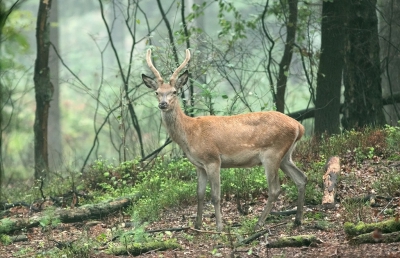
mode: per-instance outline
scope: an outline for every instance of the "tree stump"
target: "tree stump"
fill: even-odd
[[[323,177],[324,185],[324,194],[322,200],[322,205],[326,207],[327,208],[333,208],[335,204],[335,198],[337,189],[336,185],[340,174],[340,161],[339,157],[336,156],[332,156],[334,157],[329,158],[325,166],[325,173]]]

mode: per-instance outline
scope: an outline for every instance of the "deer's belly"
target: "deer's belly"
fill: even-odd
[[[259,152],[242,152],[244,153],[239,153],[228,155],[223,155],[225,154],[220,155],[221,159],[221,168],[241,168],[252,167],[256,166],[261,165],[261,161],[260,159]]]

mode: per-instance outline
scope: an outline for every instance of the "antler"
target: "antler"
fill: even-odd
[[[155,68],[152,62],[151,57],[151,49],[148,49],[147,51],[146,60],[149,67],[152,71],[154,75],[155,75],[157,80],[159,84],[159,85],[163,84],[164,81],[161,76],[157,69]]]
[[[186,57],[182,64],[178,67],[172,75],[170,79],[170,85],[174,86],[175,82],[180,71],[187,65],[189,61],[191,56],[190,54],[190,50],[188,49],[186,49]]]

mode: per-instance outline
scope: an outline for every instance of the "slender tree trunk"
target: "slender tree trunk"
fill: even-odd
[[[283,55],[281,61],[279,65],[279,72],[277,84],[277,88],[276,103],[277,111],[284,113],[285,105],[285,97],[287,82],[288,73],[293,53],[293,46],[294,46],[297,27],[297,10],[298,0],[289,0],[288,2],[289,12],[289,16],[286,25],[286,41]]]
[[[321,51],[319,67],[317,78],[316,101],[314,131],[315,134],[319,135],[323,133],[334,134],[340,132],[340,102],[342,79],[342,74],[344,63],[343,57],[344,49],[344,33],[343,29],[345,17],[343,13],[347,0],[336,0],[332,2],[324,1],[322,7],[321,42]]]
[[[47,138],[48,134],[48,120],[50,103],[53,93],[53,87],[51,83],[48,64],[49,60],[49,24],[48,19],[50,12],[51,4],[52,0],[40,0],[37,21],[36,33],[37,45],[37,55],[35,63],[34,76],[36,107],[34,126],[34,145],[35,167],[35,179],[45,177],[48,171],[48,147],[47,149],[48,142]]]
[[[378,26],[376,10],[376,0],[346,0],[347,10],[347,23],[345,43],[345,67],[344,76],[345,92],[344,113],[342,123],[344,129],[361,128],[370,125],[374,126],[383,125],[385,121],[383,109],[379,52]]]
[[[63,153],[62,143],[62,139],[60,115],[60,104],[59,69],[59,60],[52,47],[50,50],[50,56],[49,60],[51,69],[50,72],[50,80],[54,88],[54,92],[52,96],[50,110],[49,108],[48,129],[48,138],[49,146],[48,144],[49,158],[49,169],[53,170],[57,170],[61,166]],[[59,50],[59,41],[58,6],[58,0],[52,0],[52,8],[49,20],[50,22],[50,40],[53,45]]]
[[[398,22],[400,19],[400,2],[397,0],[381,0],[379,6],[382,11],[382,15],[379,20],[380,44],[381,53],[380,58],[382,61],[382,85],[383,95],[390,99],[394,99],[394,95],[400,94],[400,27]],[[397,125],[400,118],[400,104],[398,103],[384,106],[386,121],[389,124],[393,126]]]
[[[2,143],[3,123],[2,124],[3,117],[3,112],[4,102],[3,98],[4,96],[3,91],[3,87],[1,79],[0,80],[0,201],[2,201],[2,187],[4,175],[3,155],[2,154]],[[6,18],[6,12],[5,8],[4,3],[0,2],[0,59],[1,57],[2,36],[2,30],[5,24]],[[0,76],[2,76],[2,72],[1,61],[0,64]]]

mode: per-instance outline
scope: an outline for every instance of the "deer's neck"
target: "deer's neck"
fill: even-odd
[[[161,112],[164,125],[166,128],[170,137],[174,141],[186,152],[187,148],[187,138],[186,131],[185,129],[190,121],[190,117],[184,114],[182,110],[179,105],[175,105],[175,107],[174,108],[170,110],[165,112]]]

